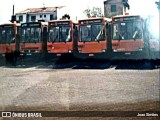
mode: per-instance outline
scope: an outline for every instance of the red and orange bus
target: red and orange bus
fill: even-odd
[[[87,18],[89,19],[79,20],[78,25],[78,37],[79,35],[78,44],[78,57],[83,59],[92,58],[98,58],[102,59],[105,58],[106,60],[106,57],[109,58],[109,56],[107,56],[108,44],[107,40],[108,42],[107,36],[109,35],[108,26],[109,22],[111,22],[111,19],[107,18]]]
[[[124,15],[120,16],[116,16],[112,18],[112,47],[113,51],[112,56],[113,59],[131,59],[135,60],[142,59],[150,59],[150,51],[148,34],[148,30],[146,29],[146,25],[144,19],[142,19],[142,17],[138,15]]]
[[[19,51],[19,42],[17,38],[18,30],[20,28],[20,24],[16,23],[9,23],[5,24],[1,24],[0,27],[0,54],[6,57],[6,61],[10,60],[8,59],[13,60],[14,58],[15,56],[15,54],[16,56]]]
[[[71,20],[61,19],[63,20],[54,20],[49,22],[48,25],[48,38],[47,49],[49,54],[54,54],[52,55],[58,56],[73,55],[74,50],[75,52],[76,42],[75,31],[77,23]]]
[[[47,32],[45,32],[48,28],[48,23],[44,22],[31,22],[27,23],[23,23],[21,24],[20,35],[20,49],[21,55],[42,55],[46,48],[47,51],[47,48],[43,46],[45,46],[46,45],[47,47],[47,37],[45,37],[47,34]]]

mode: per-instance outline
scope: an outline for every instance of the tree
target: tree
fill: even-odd
[[[62,16],[62,19],[66,19],[66,18],[70,19],[70,15],[68,14],[64,14],[66,15]]]
[[[83,13],[86,14],[87,17],[89,18],[93,16],[99,17],[103,17],[102,11],[101,8],[97,7],[93,7],[92,10],[89,8],[85,9]]]
[[[157,7],[160,11],[160,2],[155,2],[156,5],[157,3]]]
[[[129,11],[130,7],[130,4],[129,6],[128,0],[122,0],[123,6],[124,6],[124,10],[126,13],[126,9],[127,7]]]

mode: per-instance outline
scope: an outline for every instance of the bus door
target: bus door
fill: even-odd
[[[43,29],[42,42],[42,55],[45,59],[47,52],[47,38],[48,30],[47,26],[44,26]]]

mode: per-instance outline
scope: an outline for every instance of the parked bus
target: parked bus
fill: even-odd
[[[30,55],[34,56],[39,55],[42,57],[43,57],[43,53],[45,54],[46,49],[47,51],[47,39],[46,34],[47,36],[48,23],[42,22],[31,22],[27,23],[23,23],[21,24],[20,37],[20,49],[21,55]]]
[[[123,15],[121,16],[116,16],[112,18],[112,47],[113,51],[112,58],[115,59],[130,59],[135,60],[146,59],[150,59],[150,47],[148,34],[149,34],[147,29],[146,28],[146,23],[144,19],[138,15]]]
[[[76,32],[76,27],[77,23],[71,20],[61,19],[63,20],[54,20],[49,22],[48,27],[48,38],[47,49],[49,54],[54,54],[52,55],[58,56],[73,55],[74,50],[75,52],[76,42],[77,44],[76,40],[77,40],[75,36],[76,35],[75,30]]]
[[[78,38],[79,36],[78,43],[78,57],[83,59],[92,58],[99,58],[97,59],[109,58],[108,54],[107,56],[108,50],[108,41],[107,36],[110,35],[109,32],[108,26],[111,21],[111,19],[107,18],[87,18],[89,19],[79,20],[78,25]]]
[[[20,27],[20,24],[16,23],[9,23],[5,24],[1,24],[0,27],[0,53],[3,57],[4,55],[6,59],[6,62],[10,61],[14,62],[15,58],[18,57],[19,53],[19,42],[18,31]]]
[[[149,41],[151,56],[150,56],[152,60],[160,60],[160,35],[159,26],[160,24],[158,18],[149,16],[147,19],[146,23],[145,23],[147,28],[149,37]]]

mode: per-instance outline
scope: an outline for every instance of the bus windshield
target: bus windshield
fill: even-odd
[[[0,26],[0,42],[1,44],[5,44],[10,43],[8,44],[12,43],[15,43],[15,38],[14,27],[12,26]]]
[[[72,41],[71,38],[71,30],[70,26],[54,26],[56,27],[51,27],[49,31],[49,42],[71,42]]]
[[[103,41],[105,38],[104,29],[104,25],[102,24],[96,24],[92,25],[86,25],[80,26],[80,40],[79,38],[80,42],[86,42],[99,41]]]
[[[122,40],[137,39],[142,39],[142,23],[137,21],[133,21],[135,22],[118,22],[114,24],[113,25],[113,30],[112,34],[113,32],[112,36],[113,40]]]
[[[37,27],[22,27],[21,30],[21,42],[28,43],[36,43],[41,42],[41,28]]]

